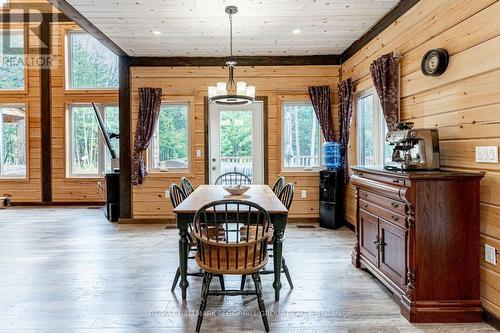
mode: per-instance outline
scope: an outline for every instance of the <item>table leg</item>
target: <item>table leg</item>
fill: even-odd
[[[282,241],[284,233],[285,225],[285,216],[277,215],[273,217],[274,238],[273,247],[273,251],[274,273],[274,278],[273,287],[275,291],[275,301],[279,301],[280,297],[280,292],[282,285],[280,280],[281,278],[281,273],[282,251]]]
[[[187,265],[189,248],[188,231],[188,225],[189,215],[178,215],[177,218],[177,226],[179,230],[180,239],[179,240],[179,259],[180,277],[180,281],[179,285],[182,291],[182,299],[185,300],[187,295],[187,289],[189,285],[187,278]]]

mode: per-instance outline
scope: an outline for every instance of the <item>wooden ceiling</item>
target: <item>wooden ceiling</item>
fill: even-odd
[[[237,5],[240,11],[234,17],[234,54],[240,56],[279,56],[340,54],[359,38],[400,1],[394,0],[67,0],[70,4],[130,56],[162,56],[166,57],[183,56],[191,57],[200,56],[226,56],[229,52],[229,26],[228,17],[224,10],[226,5]],[[155,31],[162,32],[156,36]],[[293,30],[301,30],[295,34]]]

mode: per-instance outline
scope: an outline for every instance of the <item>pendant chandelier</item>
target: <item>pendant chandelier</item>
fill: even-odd
[[[238,8],[235,6],[227,6],[224,11],[229,14],[230,30],[230,57],[226,64],[228,68],[228,82],[219,82],[214,86],[208,86],[208,94],[209,102],[224,105],[245,105],[253,103],[255,100],[255,86],[247,86],[246,82],[240,81],[235,83],[234,76],[234,69],[237,63],[234,59],[233,54],[233,41],[232,20],[232,16],[238,12]]]

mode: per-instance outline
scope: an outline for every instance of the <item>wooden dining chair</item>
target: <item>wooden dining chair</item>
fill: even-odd
[[[173,183],[169,189],[169,193],[172,205],[175,208],[187,197],[184,191],[177,184]],[[188,239],[189,243],[189,252],[196,253],[196,242],[192,236],[193,232],[192,225],[190,222],[189,227]],[[180,277],[180,267],[178,267],[171,287],[171,291],[173,292],[177,285],[178,281]],[[201,270],[197,272],[188,272],[187,275],[192,276],[203,277]],[[222,289],[225,290],[224,280],[222,275],[219,275],[219,281]],[[192,259],[196,258],[192,255],[187,258]]]
[[[181,180],[181,186],[186,196],[189,196],[194,190],[194,188],[192,184],[187,177],[182,177]]]
[[[286,181],[284,176],[280,176],[276,181],[274,184],[272,189],[276,196],[278,196],[285,185]]]
[[[289,183],[285,185],[279,194],[278,197],[283,204],[288,211],[290,209],[293,199],[295,191],[294,183]],[[285,274],[287,281],[291,289],[295,288],[294,287],[288,267],[285,260],[284,256],[282,256],[281,264],[282,268],[281,273]],[[273,236],[273,230],[271,226],[270,231],[271,235],[269,238],[269,245],[268,250],[273,252],[273,247],[272,247],[274,239]],[[246,279],[246,275],[242,275],[240,290],[244,290]],[[265,275],[270,274],[274,274],[274,270],[269,270],[265,269],[260,272],[260,274]],[[240,229],[244,234],[246,226]]]
[[[197,244],[196,262],[204,272],[200,309],[196,329],[196,333],[200,330],[209,295],[224,295],[228,296],[241,295],[256,295],[259,308],[266,332],[270,332],[262,293],[262,287],[259,272],[266,264],[268,260],[267,246],[270,235],[270,217],[268,212],[260,206],[253,202],[236,200],[220,200],[204,205],[194,216],[194,234]],[[230,290],[210,291],[211,278],[216,274],[239,275],[252,275],[256,290],[243,291],[239,290]],[[211,235],[210,230],[217,229],[223,227],[225,234],[223,239]],[[245,235],[241,238],[240,228],[243,225],[249,226]]]
[[[216,179],[215,184],[216,185],[249,185],[251,184],[251,180],[249,177],[242,173],[238,172],[228,172],[221,175]]]

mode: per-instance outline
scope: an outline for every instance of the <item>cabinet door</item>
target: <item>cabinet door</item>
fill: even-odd
[[[405,286],[406,268],[406,232],[405,230],[382,219],[379,219],[380,254],[379,261],[379,269],[396,284],[401,287]]]
[[[359,214],[359,237],[360,253],[372,263],[376,266],[378,266],[378,231],[378,221],[377,217],[365,211],[360,209]]]

